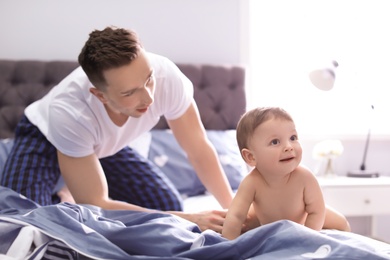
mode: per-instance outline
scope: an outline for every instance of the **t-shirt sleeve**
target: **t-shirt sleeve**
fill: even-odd
[[[165,71],[162,78],[158,79],[157,80],[158,87],[160,92],[156,98],[158,98],[164,115],[167,120],[173,120],[178,118],[184,114],[190,105],[193,99],[194,92],[192,83],[180,70],[175,64],[167,59],[165,63]]]

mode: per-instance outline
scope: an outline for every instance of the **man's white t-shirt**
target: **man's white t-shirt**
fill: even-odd
[[[91,94],[89,90],[93,86],[81,67],[77,68],[40,100],[33,103],[26,108],[25,114],[32,124],[36,125],[47,139],[61,152],[71,157],[83,157],[94,153],[100,158],[111,156],[126,146],[132,141],[155,126],[162,114],[169,120],[175,119],[183,115],[190,105],[193,98],[193,86],[191,82],[177,67],[174,63],[164,57],[147,52],[147,56],[153,69],[156,82],[155,89],[154,101],[145,114],[138,118],[129,117],[127,121],[123,126],[119,127],[111,121],[103,104],[98,98]]]

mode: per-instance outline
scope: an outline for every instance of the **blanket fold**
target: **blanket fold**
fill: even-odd
[[[56,252],[58,258],[71,259],[211,259],[309,259],[317,258],[338,259],[390,259],[390,245],[371,239],[360,239],[359,235],[337,231],[325,231],[317,232],[290,221],[284,220],[262,226],[247,232],[231,242],[219,234],[210,230],[202,232],[196,225],[179,217],[163,213],[148,213],[124,210],[104,210],[95,206],[64,203],[48,206],[40,206],[11,190],[0,186],[0,256],[6,256],[10,259],[40,259],[46,254],[52,254]],[[23,248],[23,250],[15,251],[15,248]]]

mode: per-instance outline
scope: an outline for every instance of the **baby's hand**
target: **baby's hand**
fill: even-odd
[[[241,234],[246,232],[250,230],[260,226],[260,222],[259,222],[257,217],[255,215],[251,214],[248,213],[247,217],[242,227]]]

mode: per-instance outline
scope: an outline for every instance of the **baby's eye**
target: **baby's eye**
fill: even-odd
[[[292,135],[290,138],[290,140],[294,141],[298,140],[298,136],[296,135]]]
[[[280,143],[281,142],[277,139],[273,139],[271,142],[271,145],[276,145]]]

